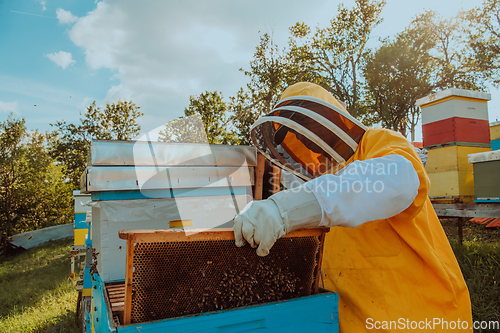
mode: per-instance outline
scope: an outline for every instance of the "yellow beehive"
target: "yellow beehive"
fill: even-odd
[[[495,121],[497,122],[490,123],[490,129],[491,145],[491,149],[492,151],[496,150],[500,150],[500,121]]]
[[[490,126],[490,136],[491,140],[496,140],[500,139],[500,121],[496,121],[498,122],[491,123]]]
[[[449,147],[438,148],[429,150],[428,155],[428,160],[425,168],[429,176],[431,183],[429,194],[430,200],[445,202],[453,202],[457,201],[467,203],[474,203],[474,189],[473,166],[468,161],[468,154],[490,151],[490,148],[480,147],[458,146],[447,146]]]

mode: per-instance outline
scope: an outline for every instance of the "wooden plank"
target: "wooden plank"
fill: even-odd
[[[109,290],[117,289],[121,289],[125,287],[124,282],[119,282],[119,284],[106,284],[106,289]]]
[[[118,306],[124,306],[124,295],[123,297],[116,299],[110,300],[111,304],[111,305],[113,309]]]
[[[234,240],[234,232],[232,228],[219,228],[215,229],[191,229],[181,232],[169,229],[153,229],[131,230],[121,230],[118,236],[122,239],[128,239],[128,242],[132,241],[137,243],[158,242],[189,241],[222,240]],[[297,230],[284,236],[285,238],[292,237],[321,236],[320,235],[325,232],[329,232],[329,228],[320,228],[314,228]],[[133,268],[127,266],[127,272]],[[128,287],[127,281],[125,286]]]
[[[259,151],[257,154],[257,165],[255,169],[255,177],[254,196],[254,200],[262,200],[263,190],[263,184],[266,158]]]
[[[133,275],[133,267],[134,247],[135,238],[132,234],[127,241],[127,254],[126,261],[125,284],[125,300],[123,320],[125,325],[130,324],[131,320],[132,297]]]
[[[324,244],[326,236],[326,233],[323,233],[320,237],[320,244],[318,260],[318,265],[315,280],[314,290],[314,294],[317,294],[319,291],[319,287],[320,281],[324,280],[323,279],[322,274],[322,264],[323,254]],[[324,287],[323,284],[322,287]]]
[[[123,304],[119,306],[114,307],[116,306],[114,306],[112,311],[117,313],[120,314],[118,315],[123,314],[124,310],[124,306]]]
[[[485,217],[500,218],[500,204],[464,204],[460,203],[450,204],[440,204],[434,203],[433,206],[436,213],[439,217],[466,217],[470,218],[477,217]]]
[[[124,298],[125,294],[125,290],[119,294],[109,294],[108,296],[111,302],[113,302],[119,299],[120,299]]]
[[[125,293],[125,288],[122,289],[124,290],[109,291],[108,289],[108,294],[110,298],[119,297],[121,296],[119,295],[124,295]]]
[[[272,169],[273,174],[272,181],[272,194],[274,194],[280,191],[280,186],[281,172],[281,168],[273,164]]]

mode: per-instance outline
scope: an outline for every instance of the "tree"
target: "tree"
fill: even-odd
[[[251,144],[250,131],[251,125],[261,116],[270,112],[279,100],[280,96],[289,84],[293,82],[290,63],[286,50],[279,47],[274,41],[272,33],[265,33],[260,37],[260,41],[256,48],[248,71],[240,67],[240,71],[250,78],[250,82],[246,85],[246,89],[240,89],[235,97],[230,97],[230,102],[228,108],[231,115],[231,122],[236,129],[238,138],[240,144]]]
[[[406,136],[408,128],[410,130],[412,142],[415,138],[415,129],[421,112],[416,105],[416,100],[429,94],[433,88],[431,80],[433,69],[433,63],[429,52],[433,45],[423,35],[411,30],[407,30],[396,36],[395,40],[385,40],[380,48],[368,57],[363,73],[366,81],[366,92],[367,102],[372,111],[369,115],[371,123],[380,123],[383,127],[397,131]]]
[[[496,87],[500,87],[500,0],[485,0],[482,7],[476,8],[462,14],[469,23],[465,31],[468,40],[468,44],[473,51],[472,63],[471,66],[475,72],[482,76],[483,80],[489,81]]]
[[[386,40],[380,48],[368,58],[364,74],[367,84],[366,93],[373,112],[369,117],[372,122],[378,122],[383,126],[398,131],[404,135],[410,130],[414,140],[414,131],[421,112],[415,105],[416,100],[434,91],[450,88],[460,88],[472,90],[484,90],[487,81],[499,73],[493,69],[498,68],[498,40],[495,40],[494,7],[499,7],[498,0],[487,0],[488,4],[481,11],[477,9],[464,13],[459,13],[456,17],[444,19],[432,11],[427,11],[417,16],[403,33],[398,34],[393,41]],[[477,28],[469,28],[465,18],[475,22]],[[470,33],[467,38],[464,32]]]
[[[0,124],[0,223],[3,245],[5,246],[7,237],[14,233],[32,230],[58,224],[70,222],[72,214],[71,195],[70,186],[63,181],[62,167],[54,164],[54,160],[50,156],[47,146],[47,136],[36,132],[29,134],[26,128],[24,119],[17,119],[11,114],[6,121]]]
[[[22,197],[19,190],[22,188],[23,177],[27,175],[28,171],[28,167],[25,158],[26,150],[23,144],[23,140],[27,137],[26,128],[24,119],[20,120],[14,119],[12,113],[7,120],[0,124],[0,203],[1,205],[0,210],[2,243],[5,249],[6,238],[11,235],[11,229],[13,224],[18,220],[24,209]]]
[[[239,141],[235,132],[231,128],[231,118],[229,117],[227,105],[223,100],[222,94],[220,94],[216,91],[212,92],[207,91],[197,96],[190,96],[190,102],[189,107],[184,110],[184,116],[169,122],[160,133],[159,137],[159,141],[174,142],[206,143],[215,144],[238,144]]]
[[[386,1],[356,0],[353,8],[349,9],[339,4],[338,14],[330,21],[330,25],[325,28],[317,28],[313,35],[310,28],[303,23],[298,23],[290,29],[292,34],[290,41],[290,50],[289,55],[291,63],[295,66],[296,79],[318,83],[340,100],[346,103],[349,112],[354,116],[362,115],[364,109],[362,105],[360,83],[361,76],[359,72],[366,58],[369,54],[366,45],[370,37],[371,32],[382,20],[380,14]]]
[[[253,110],[254,118],[269,113],[278,101],[280,96],[290,82],[288,78],[289,60],[285,50],[280,50],[279,46],[274,42],[272,35],[266,33],[261,36],[259,45],[256,48],[253,59],[250,63],[250,70],[239,69],[251,79],[247,86],[247,95],[250,101],[249,109]]]
[[[430,52],[435,70],[432,84],[436,88],[444,89],[451,88],[459,88],[473,90],[485,90],[484,81],[481,74],[475,71],[476,68],[471,60],[473,57],[472,51],[463,34],[465,22],[462,14],[460,14],[449,19],[443,19],[435,11],[427,11],[413,19],[408,29],[418,32],[422,38],[426,38],[432,45]]]
[[[106,108],[102,109],[97,107],[95,101],[87,108],[84,118],[80,118],[80,124],[69,124],[64,121],[60,121],[50,125],[56,127],[55,136],[51,143],[51,153],[54,158],[64,166],[65,173],[72,183],[74,188],[79,188],[79,183],[80,177],[85,168],[89,146],[92,139],[111,140],[129,140],[137,136],[140,131],[140,127],[137,123],[137,119],[144,114],[138,110],[141,108],[130,102],[126,102],[119,101],[115,104],[106,104]]]
[[[250,130],[251,126],[264,111],[256,107],[252,108],[252,105],[257,105],[252,102],[252,98],[249,97],[249,93],[240,88],[235,97],[230,97],[230,101],[228,105],[229,112],[231,115],[231,123],[235,128],[235,134],[237,137],[240,145],[251,145],[251,132]]]

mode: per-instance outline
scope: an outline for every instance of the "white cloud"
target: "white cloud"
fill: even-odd
[[[57,19],[59,20],[59,24],[70,24],[76,22],[78,19],[78,17],[73,15],[72,14],[70,11],[67,11],[61,8],[58,8],[56,11]]]
[[[72,59],[72,54],[68,52],[61,51],[57,53],[47,54],[46,55],[47,57],[57,65],[64,69],[65,69],[70,65],[76,61]]]
[[[175,1],[145,0],[141,1],[119,0],[105,0],[97,2],[95,9],[77,20],[69,32],[70,41],[84,50],[87,65],[94,70],[111,69],[113,82],[103,102],[116,102],[119,98],[135,102],[146,115],[140,120],[143,131],[156,128],[159,122],[165,123],[181,114],[188,104],[190,95],[198,95],[206,90],[222,92],[225,98],[235,94],[240,87],[244,87],[248,80],[238,68],[248,69],[260,37],[265,32],[272,33],[279,46],[284,47],[289,36],[289,28],[297,22],[304,22],[313,28],[317,26],[326,27],[337,12],[337,6],[343,2],[348,9],[354,5],[354,0],[317,0],[310,2],[302,0],[278,0],[230,1],[224,0],[202,1],[197,0]],[[399,26],[390,25],[391,33],[403,30],[412,17],[422,10],[401,14],[400,1],[390,0],[384,16],[389,24],[396,17],[405,21]],[[427,6],[436,0],[421,0],[418,6]],[[374,36],[385,36],[385,32],[376,32]]]
[[[17,102],[4,102],[0,101],[0,112],[2,112],[11,113],[9,112],[17,113],[18,107]]]
[[[42,11],[45,11],[46,9],[46,1],[44,0],[38,0],[38,1],[42,6]]]
[[[257,0],[252,2],[202,1],[164,1],[146,0],[139,2],[131,1],[105,0],[97,3],[96,8],[76,21],[69,33],[71,41],[84,50],[86,62],[91,69],[109,69],[115,72],[114,79],[120,80],[109,89],[105,102],[116,102],[118,98],[134,101],[146,115],[142,121],[143,129],[148,130],[181,115],[188,103],[190,95],[198,95],[206,90],[222,92],[225,98],[235,94],[239,88],[246,85],[247,79],[239,68],[248,68],[260,36],[265,32],[273,32],[283,47],[288,39],[288,28],[298,21],[306,20],[319,12],[326,0],[316,1],[316,7],[313,12],[310,5],[303,1],[279,0],[275,1]],[[325,13],[323,22],[328,22],[332,14]],[[319,18],[306,22],[315,27]]]

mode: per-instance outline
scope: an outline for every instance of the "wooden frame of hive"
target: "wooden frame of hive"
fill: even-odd
[[[134,265],[135,245],[143,243],[152,243],[193,242],[200,241],[204,242],[211,241],[231,241],[232,246],[231,251],[240,251],[234,245],[234,233],[232,229],[191,230],[184,232],[163,230],[124,230],[119,233],[120,238],[127,240],[127,257],[126,268],[125,291],[125,300],[123,318],[123,324],[127,325],[132,322],[132,308],[133,294],[136,290],[136,286],[134,286]],[[324,237],[329,228],[316,228],[295,231],[281,238],[276,244],[281,241],[298,244],[300,238],[318,238],[317,251],[314,258],[309,259],[314,261],[314,266],[311,285],[311,292],[306,294],[318,294],[319,282],[321,279],[321,266],[323,251]],[[290,253],[290,260],[303,260],[298,253]],[[256,251],[248,246],[241,248],[254,253]],[[193,267],[187,259],[186,266]]]

